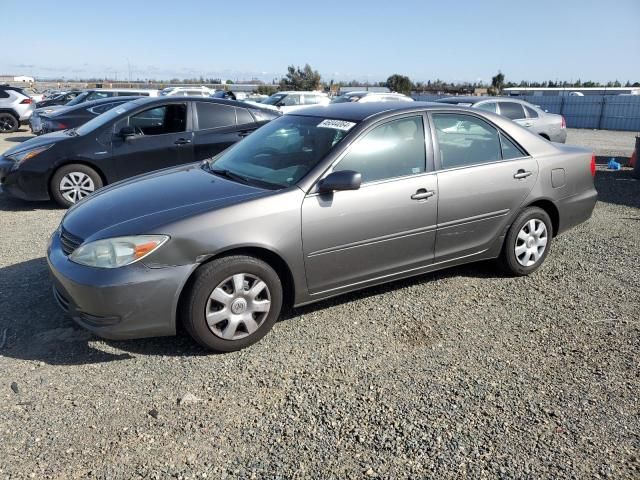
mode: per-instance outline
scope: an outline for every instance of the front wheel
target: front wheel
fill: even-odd
[[[282,284],[278,275],[273,268],[261,260],[250,256],[231,256],[217,259],[199,268],[195,273],[195,277],[182,306],[183,323],[191,336],[204,347],[217,352],[230,352],[239,350],[255,343],[267,334],[280,315],[283,298]]]
[[[103,186],[102,180],[99,174],[90,167],[82,164],[70,164],[59,168],[52,177],[50,185],[51,194],[54,200],[60,205],[67,208],[81,200]]]
[[[501,256],[501,264],[506,271],[514,275],[523,276],[530,274],[540,267],[546,258],[550,250],[552,238],[552,224],[549,216],[543,209],[536,207],[528,207],[521,212],[512,224],[506,237]]]

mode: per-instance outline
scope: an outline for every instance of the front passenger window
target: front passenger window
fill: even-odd
[[[426,164],[424,131],[422,117],[416,116],[392,121],[379,126],[367,133],[353,145],[333,171],[352,170],[361,173],[363,183],[420,173],[425,171]]]
[[[186,129],[186,104],[173,104],[146,110],[131,117],[128,124],[145,135],[157,135],[184,132]]]

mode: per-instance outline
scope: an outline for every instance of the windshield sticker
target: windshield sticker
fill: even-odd
[[[340,130],[347,131],[354,127],[357,123],[347,121],[339,120],[325,119],[316,126],[322,128],[328,128]]]

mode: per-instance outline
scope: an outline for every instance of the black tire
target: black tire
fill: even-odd
[[[61,167],[55,172],[50,181],[50,187],[51,195],[54,201],[65,208],[69,207],[86,196],[85,194],[78,192],[78,198],[76,201],[72,201],[63,194],[67,193],[61,190],[61,181],[68,175],[73,176],[73,174],[86,175],[91,181],[90,185],[93,187],[94,192],[103,186],[103,182],[101,177],[95,170],[88,166],[81,164],[69,164]]]
[[[19,129],[20,123],[19,119],[11,113],[7,112],[0,112],[0,133],[14,133]]]
[[[181,314],[183,325],[192,338],[205,348],[218,352],[231,352],[245,348],[257,342],[268,333],[280,315],[283,298],[282,283],[277,273],[270,265],[259,259],[248,256],[234,255],[217,259],[200,267],[195,273],[189,289],[181,305]],[[271,303],[268,313],[260,319],[260,313],[255,314],[260,322],[256,330],[249,334],[245,324],[241,321],[237,330],[232,330],[245,337],[235,339],[225,339],[220,336],[223,332],[214,333],[214,329],[226,330],[229,320],[224,320],[210,328],[207,322],[206,313],[216,302],[210,302],[210,297],[215,289],[223,282],[237,274],[244,274],[248,277],[254,276],[263,281],[268,289],[268,299]],[[251,285],[247,285],[248,289],[237,295],[241,297],[250,293]]]
[[[541,266],[551,249],[553,230],[551,219],[547,213],[543,209],[536,207],[527,207],[515,219],[510,228],[505,239],[500,259],[500,264],[507,273],[518,276],[525,276],[531,274]],[[544,224],[546,231],[546,244],[535,262],[531,265],[522,265],[524,260],[534,261],[532,256],[527,257],[527,240],[519,239],[518,236],[523,229],[528,230],[530,221],[541,222]],[[539,237],[534,234],[531,242],[533,245],[529,248],[539,251],[541,247],[536,247],[535,243]],[[516,253],[516,247],[521,248],[524,244],[526,253],[522,253],[519,259]]]

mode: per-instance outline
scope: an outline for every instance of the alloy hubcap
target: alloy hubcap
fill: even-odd
[[[95,191],[95,185],[92,179],[87,174],[80,172],[70,172],[63,177],[59,186],[60,192],[65,199],[72,203],[75,203]]]
[[[255,275],[244,273],[240,273],[229,277],[216,286],[211,293],[205,309],[206,322],[211,332],[217,336],[226,340],[237,340],[245,337],[257,331],[269,314],[271,305],[270,292],[265,282]]]
[[[529,267],[537,263],[544,253],[548,240],[548,233],[545,223],[538,219],[532,219],[525,223],[518,234],[515,246],[515,255],[517,260],[522,266]]]
[[[10,131],[15,128],[16,124],[14,117],[7,115],[2,115],[4,116],[0,116],[0,131]]]

